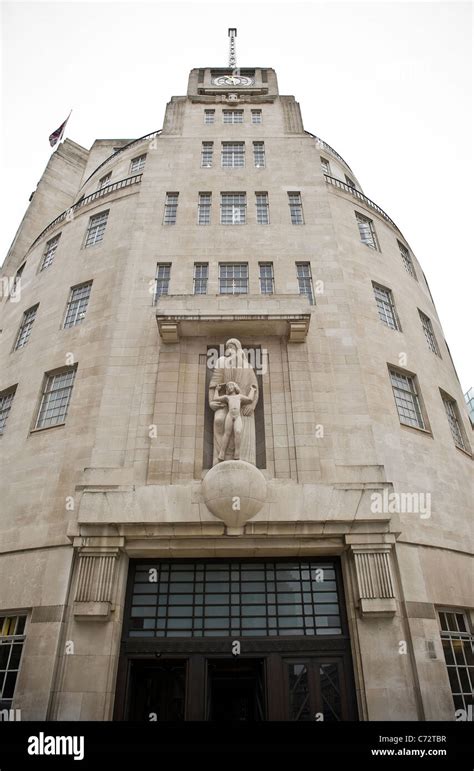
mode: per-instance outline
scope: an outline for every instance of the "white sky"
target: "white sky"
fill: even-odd
[[[65,135],[87,148],[98,138],[134,138],[161,127],[165,106],[171,96],[186,93],[188,71],[193,67],[226,65],[228,53],[227,27],[238,26],[237,65],[275,67],[281,94],[294,94],[301,104],[305,128],[323,138],[347,160],[368,195],[392,217],[406,237],[424,268],[464,391],[474,385],[473,324],[467,314],[473,289],[472,134],[472,4],[467,2],[265,2],[221,0],[217,3],[191,2],[20,2],[2,2],[2,164],[3,226],[0,231],[0,262],[4,257],[51,152],[47,137],[74,109]]]

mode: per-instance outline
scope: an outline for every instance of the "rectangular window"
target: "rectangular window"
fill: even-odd
[[[453,439],[456,446],[464,451],[468,451],[468,447],[463,435],[463,431],[461,425],[461,421],[458,410],[456,401],[443,392],[441,393],[448,421]]]
[[[455,710],[463,709],[467,712],[468,707],[473,705],[474,671],[474,658],[473,654],[474,636],[470,630],[467,614],[456,609],[438,611],[441,638]],[[466,720],[470,719],[466,715]]]
[[[248,293],[248,263],[219,263],[219,294],[244,294]]]
[[[265,151],[264,142],[253,142],[254,164],[256,168],[261,168],[265,167]]]
[[[257,224],[269,224],[269,207],[268,192],[256,192],[256,214]]]
[[[299,289],[299,293],[306,296],[311,304],[314,304],[314,298],[312,280],[311,267],[309,262],[298,262],[296,265]]]
[[[414,376],[402,373],[395,370],[390,370],[390,375],[393,392],[399,416],[400,423],[410,426],[414,426],[418,428],[425,429],[425,423],[423,418],[417,386]]]
[[[168,295],[170,276],[171,267],[171,263],[157,263],[156,279],[155,280],[155,303],[161,295]]]
[[[260,289],[262,294],[274,294],[274,285],[273,266],[273,262],[263,262],[259,263],[260,277]]]
[[[327,159],[321,156],[320,158],[321,166],[322,169],[325,174],[331,175],[330,163]]]
[[[0,710],[6,709],[10,709],[13,698],[20,665],[25,638],[26,615],[4,616],[0,616]]]
[[[146,154],[143,154],[131,160],[130,171],[131,174],[136,174],[142,171],[145,166],[146,158]]]
[[[399,241],[397,241],[402,259],[402,261],[406,271],[414,278],[417,279],[416,274],[411,256],[407,247]]]
[[[16,386],[5,390],[0,394],[0,434],[4,433],[5,426],[10,412],[16,390]]]
[[[105,175],[99,179],[98,188],[98,190],[100,190],[108,185],[112,175],[112,172],[109,172],[109,173]]]
[[[35,320],[37,311],[39,304],[38,304],[24,312],[22,321],[18,333],[14,347],[14,350],[20,349],[26,345],[30,337],[33,324]]]
[[[207,294],[208,272],[208,263],[194,263],[194,295]]]
[[[213,109],[205,109],[204,112],[204,122],[206,125],[213,124],[215,121],[215,110]]]
[[[46,375],[40,407],[35,427],[36,429],[49,427],[55,425],[62,424],[65,422],[74,382],[76,371],[76,367],[71,367],[61,372],[54,374]]]
[[[243,124],[243,110],[223,110],[223,120],[224,124]]]
[[[245,163],[245,146],[244,142],[222,142],[222,150],[221,161],[222,167],[243,167]]]
[[[106,227],[109,211],[107,211],[94,215],[90,218],[86,235],[85,244],[85,248],[95,245],[103,240],[104,234]]]
[[[255,109],[251,110],[251,120],[252,124],[261,124],[262,122],[262,110],[260,109]]]
[[[372,282],[374,293],[379,315],[381,321],[389,327],[395,330],[400,330],[400,326],[394,303],[393,296],[391,290],[387,288]]]
[[[89,301],[92,285],[92,281],[71,288],[70,295],[66,310],[63,328],[68,328],[77,325],[84,319]]]
[[[213,159],[213,142],[202,142],[201,157],[201,167],[208,168],[212,167]]]
[[[354,189],[356,189],[355,183],[354,182],[351,178],[346,175],[345,176],[346,184],[350,187]]]
[[[378,251],[378,244],[374,226],[372,220],[356,212],[355,214],[359,230],[361,242]]]
[[[58,245],[61,234],[58,234],[53,238],[47,241],[44,253],[43,252],[42,261],[40,267],[40,272],[52,264]]]
[[[299,225],[304,224],[303,215],[301,195],[300,192],[288,192],[288,195],[290,211],[291,223],[295,225]]]
[[[211,222],[211,193],[206,193],[202,192],[204,193],[199,193],[198,204],[198,225],[209,225]]]
[[[245,224],[246,220],[246,193],[221,193],[221,224]]]
[[[432,325],[430,318],[418,309],[419,314],[424,334],[427,341],[428,346],[431,351],[437,355],[440,356],[439,348],[435,337]]]
[[[130,619],[128,626],[130,637],[180,638],[227,637],[312,637],[342,636],[343,632],[341,614],[342,596],[334,563],[310,558],[303,561],[295,559],[290,563],[274,559],[262,560],[258,563],[240,561],[218,560],[182,563],[171,561],[137,562],[134,567]],[[335,673],[331,673],[330,682],[323,683],[322,692],[326,700],[331,704],[330,685],[336,681]],[[150,565],[156,570],[157,581],[152,583],[148,580]]]
[[[163,225],[176,225],[178,203],[178,199],[179,193],[171,192],[166,193],[164,216]]]

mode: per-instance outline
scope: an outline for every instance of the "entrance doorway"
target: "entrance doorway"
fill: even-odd
[[[208,674],[207,693],[207,720],[218,722],[258,722],[266,719],[265,708],[264,662],[260,659],[255,660],[237,659],[209,659],[207,669]]]
[[[293,721],[340,721],[357,719],[349,636],[343,597],[341,570],[337,559],[318,559],[300,560],[160,560],[131,562],[114,715],[115,720],[208,721],[226,723],[288,720]]]

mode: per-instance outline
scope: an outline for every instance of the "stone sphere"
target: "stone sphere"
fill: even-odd
[[[246,461],[238,460],[227,460],[219,463],[209,470],[202,483],[204,502],[213,515],[225,522],[229,528],[242,528],[248,520],[255,516],[261,509],[266,501],[267,491],[267,483],[262,473],[254,466]]]

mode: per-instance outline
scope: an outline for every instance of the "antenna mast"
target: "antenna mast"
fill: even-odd
[[[228,28],[228,35],[230,39],[229,44],[229,68],[234,69],[237,67],[236,60],[236,48],[235,39],[237,36],[237,28]]]

